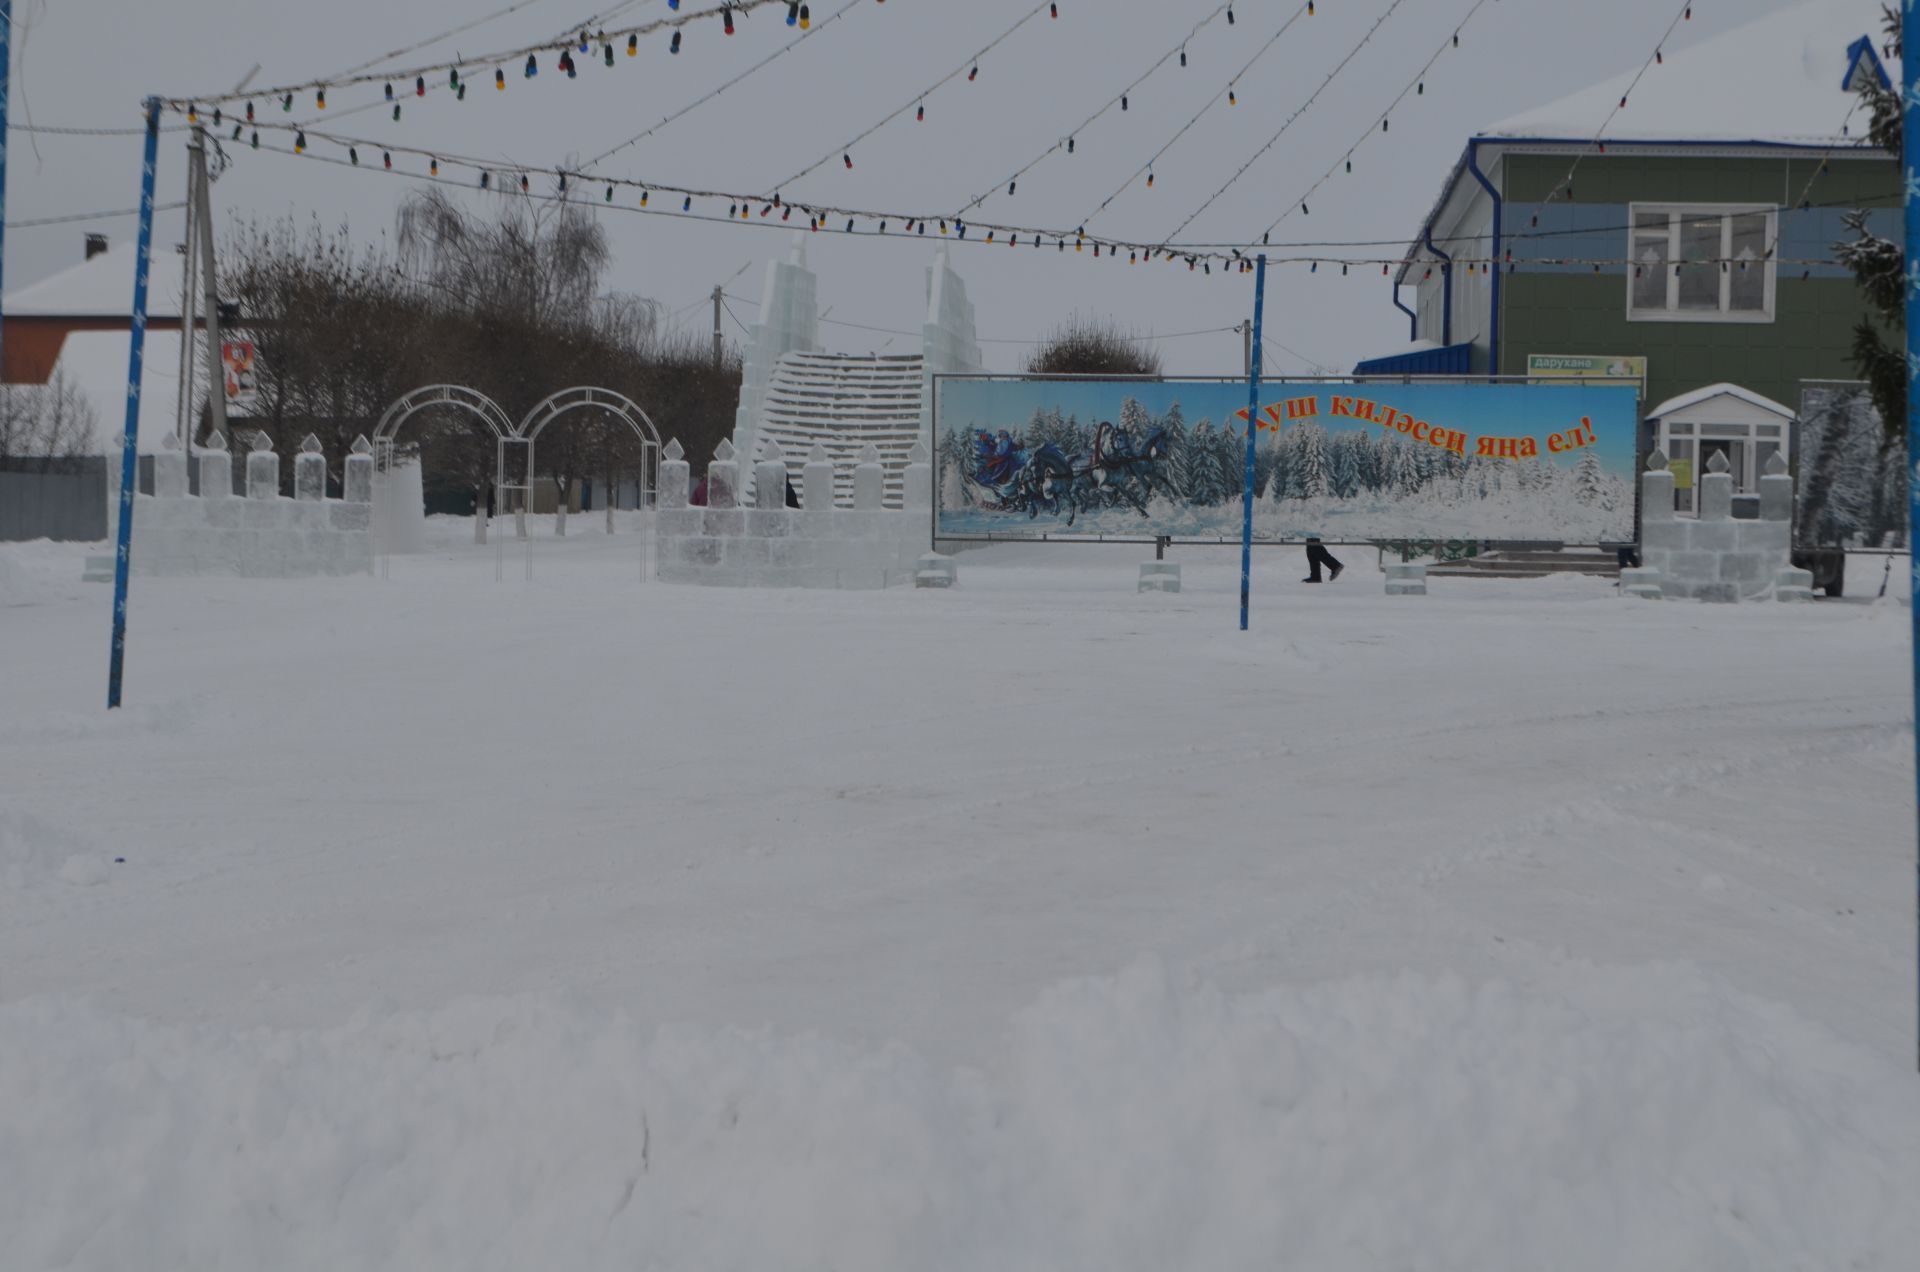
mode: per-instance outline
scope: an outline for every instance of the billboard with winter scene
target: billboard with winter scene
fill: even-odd
[[[1257,413],[1254,532],[1264,542],[1297,541],[1313,535],[1336,541],[1436,538],[1611,543],[1633,539],[1638,390],[1634,384],[1300,381],[1263,384]],[[947,538],[1096,536],[1220,540],[1240,537],[1248,415],[1246,381],[939,377],[935,421],[936,535]]]

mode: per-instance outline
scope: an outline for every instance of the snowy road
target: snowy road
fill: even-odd
[[[1437,582],[1426,600],[1385,599],[1367,560],[1330,588],[1301,586],[1294,552],[1261,558],[1253,632],[1235,632],[1231,554],[1192,552],[1182,596],[1135,596],[1132,548],[999,548],[967,555],[954,593],[740,593],[638,583],[634,536],[602,537],[597,522],[562,545],[541,539],[532,583],[449,537],[431,558],[394,558],[390,580],[137,582],[126,712],[103,712],[107,591],[79,584],[77,550],[0,547],[0,1049],[0,1159],[62,1140],[54,1109],[98,1107],[114,1056],[181,1051],[246,1087],[289,1041],[288,1071],[368,1069],[341,1120],[379,1126],[433,1085],[401,1071],[452,1002],[534,1051],[492,1081],[575,1082],[608,1098],[674,1070],[655,1027],[690,1026],[700,1062],[804,1123],[838,1100],[890,1127],[910,1109],[936,1129],[876,1165],[873,1136],[776,1135],[759,1155],[687,1154],[709,1171],[765,1171],[748,1235],[703,1239],[692,1192],[628,1193],[643,1247],[571,1223],[564,1150],[485,1250],[421,1236],[422,1216],[463,1214],[501,1184],[443,1184],[353,1225],[366,1246],[307,1247],[294,1223],[196,1198],[221,1266],[515,1266],[576,1240],[556,1266],[603,1266],[641,1247],[661,1266],[751,1266],[764,1250],[800,1251],[783,1266],[1234,1266],[1286,1219],[1301,1249],[1353,1266],[1455,1266],[1601,1221],[1586,1205],[1659,1209],[1638,1266],[1828,1266],[1835,1251],[1889,1268],[1920,1230],[1893,1200],[1920,1184],[1920,1096],[1915,1087],[1911,716],[1903,603],[1724,607],[1622,604],[1604,581]],[[1310,1112],[1331,1081],[1407,1131],[1417,1172],[1478,1160],[1477,1135],[1523,1134],[1568,1101],[1583,1135],[1635,1117],[1708,1118],[1727,1134],[1649,1162],[1658,1127],[1598,1155],[1560,1214],[1466,1220],[1449,1186],[1406,1183],[1379,1149],[1321,1147],[1326,1178],[1256,1130],[1274,1107]],[[1090,1143],[1118,1107],[1184,1087],[1239,1096],[1195,1121],[1220,1131],[1190,1163],[1208,1199],[1134,1161],[1165,1141]],[[985,1125],[1009,1112],[1047,1153],[1103,1153],[1112,1168],[1032,1213]],[[61,1213],[45,1196],[12,1199],[45,1265],[107,1266],[140,1232]],[[1184,1051],[1197,1012],[1234,1048],[1300,1047],[1298,1090],[1260,1096],[1204,1080],[1210,1049]],[[47,1187],[69,1197],[101,1160],[169,1151],[97,1129]],[[1563,1160],[1539,1146],[1490,1155],[1481,1202]],[[1803,1135],[1757,1147],[1736,1108],[1773,1091]],[[222,1098],[149,1073],[114,1090],[196,1111]],[[1791,1167],[1740,1172],[1774,1148],[1852,1188],[1831,1206]],[[1648,1169],[1686,1197],[1698,1176],[1731,1189],[1697,1208],[1635,1192]],[[776,1165],[839,1152],[860,1165],[799,1185]],[[465,1152],[521,1144],[547,1122],[472,1130]],[[1112,1194],[1119,1187],[1165,1221],[1131,1242]],[[1345,1171],[1393,1218],[1334,1209]],[[920,1198],[836,1213],[892,1176]],[[285,1167],[285,1129],[254,1131],[247,1152]],[[1795,1236],[1809,1262],[1739,1262]],[[1570,1267],[1627,1266],[1544,1243]],[[388,1146],[415,1168],[445,1142]],[[159,1219],[159,1251],[197,1248]],[[127,1194],[136,1210],[189,1184]],[[1263,1207],[1258,1185],[1306,1190]]]

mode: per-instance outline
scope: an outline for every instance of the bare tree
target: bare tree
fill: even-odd
[[[47,385],[0,385],[0,457],[23,467],[48,470],[95,450],[100,418],[87,398],[67,377],[64,371],[56,371]]]
[[[1026,369],[1033,374],[1065,374],[1111,376],[1158,376],[1162,371],[1161,357],[1143,337],[1125,329],[1114,321],[1077,313],[1056,327],[1028,357]]]

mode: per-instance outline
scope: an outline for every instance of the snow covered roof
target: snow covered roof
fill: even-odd
[[[1664,402],[1647,414],[1647,419],[1659,419],[1683,412],[1719,397],[1730,397],[1786,419],[1793,419],[1797,413],[1792,409],[1740,386],[1729,383],[1718,383],[1681,395]]]
[[[1664,63],[1650,69],[1606,128],[1609,137],[1627,141],[1754,141],[1824,145],[1843,139],[1842,125],[1855,100],[1844,84],[1856,67],[1850,48],[1864,34],[1872,47],[1880,42],[1881,0],[1805,0],[1692,46],[1664,49]],[[1494,125],[1482,135],[1495,138],[1591,139],[1616,108],[1639,68],[1633,68],[1605,81]],[[1864,139],[1864,120],[1855,120],[1848,141]],[[1885,68],[1897,78],[1898,67]]]
[[[136,246],[124,243],[5,296],[4,310],[7,317],[127,317],[131,313]],[[180,315],[181,267],[176,253],[155,251],[149,285],[149,317],[177,319]]]
[[[98,418],[92,454],[118,454],[124,426],[130,333],[123,331],[75,331],[67,335],[54,369],[82,393]],[[160,450],[163,438],[175,430],[179,381],[180,332],[149,329],[144,350],[141,405],[137,446],[140,454],[151,454]]]

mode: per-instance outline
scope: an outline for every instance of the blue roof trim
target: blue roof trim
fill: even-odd
[[[1421,375],[1426,376],[1471,375],[1472,342],[1436,347],[1362,361],[1355,366],[1353,374],[1361,376]]]

